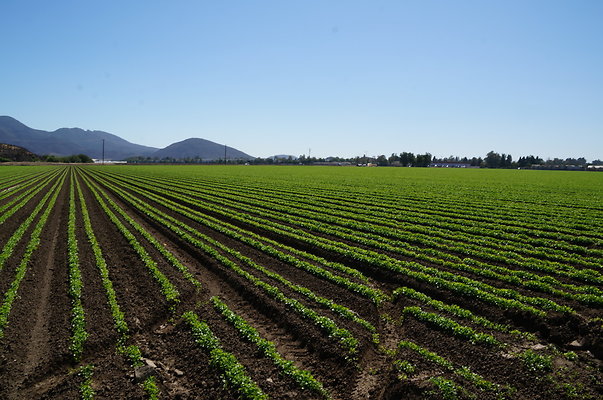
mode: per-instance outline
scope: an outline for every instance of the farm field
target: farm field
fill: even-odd
[[[0,166],[0,399],[499,399],[603,399],[603,174],[583,172],[398,168],[213,166]]]

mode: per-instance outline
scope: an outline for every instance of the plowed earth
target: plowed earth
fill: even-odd
[[[507,333],[495,332],[457,318],[457,322],[491,334],[508,346],[499,348],[477,345],[438,330],[410,316],[402,316],[402,308],[419,305],[432,313],[437,311],[405,296],[377,306],[365,297],[303,271],[232,238],[215,231],[126,188],[122,189],[301,287],[348,308],[377,328],[378,344],[368,330],[237,261],[233,256],[220,252],[244,269],[350,331],[359,341],[359,353],[351,361],[334,338],[329,337],[321,329],[193,245],[186,242],[167,227],[140,212],[93,173],[67,168],[66,175],[73,173],[82,189],[93,228],[105,259],[118,302],[130,330],[126,345],[138,345],[164,399],[237,399],[240,395],[225,385],[217,369],[210,365],[208,353],[195,343],[190,327],[180,316],[191,309],[208,324],[224,349],[240,360],[249,375],[271,399],[319,399],[321,395],[301,387],[260,354],[256,346],[244,339],[213,307],[209,298],[217,296],[265,338],[273,342],[281,355],[319,380],[334,400],[446,398],[447,393],[432,383],[435,376],[459,382],[453,393],[459,398],[515,398],[519,399],[596,398],[603,396],[600,342],[592,338],[601,333],[599,325],[574,316],[551,313],[539,318],[463,298],[447,291],[390,272],[379,270],[355,260],[224,217],[225,221],[284,244],[358,270],[367,276],[369,286],[388,292],[405,285],[446,303],[459,305],[499,323],[536,335],[536,342]],[[0,399],[78,399],[82,382],[78,366],[93,364],[92,386],[96,399],[139,399],[148,398],[127,357],[117,351],[118,337],[94,255],[84,229],[79,200],[76,195],[76,232],[83,285],[82,300],[86,316],[87,339],[82,358],[77,363],[70,352],[71,320],[67,239],[70,180],[66,178],[20,286],[0,342]],[[181,301],[172,309],[138,254],[102,209],[83,177],[96,181],[102,191],[185,265],[202,286],[197,289],[121,216],[120,218],[179,292]],[[458,367],[464,366],[499,386],[513,388],[501,393],[487,392],[410,350],[396,348],[400,340],[409,340],[444,357]],[[12,283],[38,215],[0,271],[0,295],[4,294]],[[4,246],[58,177],[0,226],[0,246]],[[551,371],[530,371],[517,355],[526,350],[542,351],[553,361]],[[398,359],[410,362],[415,370],[403,372],[393,366]],[[563,303],[582,311],[585,306],[569,300]],[[589,308],[585,314],[602,316],[599,308]],[[589,343],[581,347],[567,345],[576,339]],[[24,189],[18,188],[0,204],[6,203]],[[563,355],[571,349],[576,357]],[[521,294],[535,295],[525,288]]]

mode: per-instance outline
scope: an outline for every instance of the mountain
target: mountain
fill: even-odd
[[[165,148],[157,151],[150,155],[150,157],[162,159],[163,158],[174,158],[178,159],[191,158],[200,158],[206,161],[213,160],[224,159],[225,151],[225,146],[208,140],[197,138],[190,138],[179,142],[173,143]],[[254,159],[254,157],[231,147],[226,146],[226,159],[236,159],[249,160]]]
[[[158,149],[131,143],[115,135],[101,131],[91,131],[78,128],[62,128],[51,132],[40,130],[32,129],[11,117],[5,116],[0,116],[0,143],[7,143],[25,148],[34,153],[42,155],[47,154],[62,156],[77,154],[85,154],[93,158],[102,158],[103,138],[105,142],[105,159],[121,160],[132,156],[149,156]]]
[[[85,154],[92,158],[101,159],[104,139],[105,159],[110,160],[123,160],[131,157],[172,158],[176,159],[197,158],[207,161],[224,159],[224,146],[208,140],[197,138],[192,138],[172,144],[163,149],[145,146],[131,143],[115,135],[106,132],[85,130],[78,128],[61,128],[51,132],[33,129],[8,116],[0,116],[0,142],[23,147],[32,152],[41,155],[50,155],[65,156],[77,154]],[[226,147],[226,159],[236,159],[249,160],[255,158],[232,147]]]

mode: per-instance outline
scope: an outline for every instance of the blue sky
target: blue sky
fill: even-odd
[[[0,5],[0,115],[9,115],[34,128],[52,130],[64,127],[104,130],[136,143],[160,147],[194,136],[230,145],[257,157],[284,154],[321,156],[387,155],[407,151],[442,155],[483,156],[490,150],[519,156],[532,154],[544,157],[586,157],[589,161],[603,156],[603,1],[503,1],[427,0],[405,1],[102,1],[47,1],[3,0]]]

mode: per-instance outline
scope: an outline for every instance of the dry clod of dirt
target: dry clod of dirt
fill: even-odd
[[[142,365],[144,366],[136,367],[134,372],[135,374],[135,381],[138,383],[145,381],[147,378],[155,374],[155,368],[152,367],[148,365]]]
[[[575,340],[567,344],[567,347],[573,350],[580,350],[584,348],[585,346],[585,341],[582,339],[578,340]]]
[[[146,364],[148,366],[152,368],[157,368],[157,366],[155,362],[154,361],[147,358],[144,358],[143,360]]]

